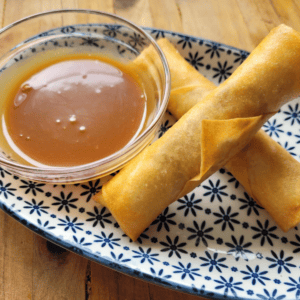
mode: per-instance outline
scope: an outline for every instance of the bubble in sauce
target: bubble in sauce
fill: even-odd
[[[76,122],[76,117],[77,116],[73,115],[69,118],[69,121],[73,123]]]

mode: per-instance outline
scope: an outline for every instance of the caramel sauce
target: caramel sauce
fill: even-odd
[[[142,128],[146,113],[146,95],[138,79],[133,73],[129,73],[122,64],[109,59],[101,60],[97,58],[83,55],[76,55],[70,58],[50,63],[42,68],[28,74],[11,86],[6,94],[9,96],[4,111],[2,123],[2,129],[10,147],[24,160],[33,165],[40,166],[74,166],[89,163],[111,155],[125,146]]]

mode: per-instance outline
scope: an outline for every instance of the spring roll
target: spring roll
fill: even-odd
[[[278,111],[282,105],[298,95],[300,91],[300,34],[286,26],[282,25],[274,29],[267,36],[228,80],[205,96],[203,100],[191,109],[161,138],[143,151],[127,165],[113,179],[103,186],[102,193],[96,198],[109,209],[123,230],[132,240],[136,240],[143,230],[148,227],[161,211],[177,199],[194,185],[198,185],[226,163],[243,149],[267,119]]]
[[[232,158],[225,166],[245,188],[248,193],[262,206],[265,208],[281,229],[285,232],[297,225],[300,221],[300,163],[290,155],[287,151],[271,138],[263,130],[259,130],[246,147]],[[166,39],[162,39],[157,42],[165,54],[169,64],[171,74],[177,77],[181,77],[177,72],[177,66],[183,64],[187,68],[190,66],[192,78],[191,85],[187,83],[186,86],[172,88],[169,101],[168,110],[178,119],[184,115],[188,110],[203,99],[204,95],[216,88],[211,82],[189,65],[170,42]],[[191,189],[186,190],[186,194],[194,188],[191,185]],[[194,80],[197,76],[197,82]]]

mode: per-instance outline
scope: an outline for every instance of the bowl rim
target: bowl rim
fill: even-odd
[[[139,33],[147,38],[156,51],[159,57],[163,67],[163,79],[164,83],[162,89],[161,104],[154,118],[142,134],[140,134],[137,138],[130,141],[123,148],[112,154],[99,160],[86,164],[67,167],[46,167],[39,167],[26,165],[0,157],[0,164],[7,167],[12,167],[14,170],[24,172],[31,172],[35,175],[47,175],[51,176],[68,175],[87,171],[101,166],[102,167],[120,158],[127,153],[131,151],[150,136],[156,125],[161,119],[167,108],[170,93],[171,83],[170,71],[166,57],[153,37],[142,28],[128,20],[118,15],[102,11],[87,9],[56,9],[34,14],[23,18],[12,23],[0,29],[0,35],[12,28],[29,20],[53,14],[70,13],[77,13],[100,15],[114,19],[117,19],[134,28]],[[85,178],[96,177],[98,175],[94,174]],[[141,148],[134,156],[138,154],[144,147]],[[120,167],[122,167],[122,163],[119,163]],[[80,178],[79,180],[86,179],[84,178]],[[74,181],[74,177],[73,179],[70,181]]]

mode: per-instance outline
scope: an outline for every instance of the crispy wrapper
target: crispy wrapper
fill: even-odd
[[[109,209],[127,235],[135,240],[167,206],[207,178],[242,150],[268,118],[277,112],[282,105],[298,95],[300,91],[300,34],[287,26],[281,25],[270,33],[232,75],[228,80],[209,93],[197,104],[192,108],[161,138],[143,151],[127,165],[113,179],[103,186],[102,194],[95,198]],[[176,65],[176,72],[172,74],[172,90],[180,89],[181,68],[185,72],[185,76],[189,76],[186,65]],[[181,81],[189,84],[188,77]]]
[[[271,138],[263,130],[259,130],[246,147],[232,158],[225,166],[244,187],[249,194],[266,209],[278,225],[283,231],[287,231],[297,225],[300,221],[300,163],[290,155],[287,151]],[[194,86],[183,87],[172,90],[168,110],[178,119],[197,103],[201,101],[206,93],[211,91],[216,87],[202,75],[199,72],[197,76],[198,83]],[[186,62],[179,54],[172,44],[166,39],[162,39],[158,42],[165,55],[171,67],[180,64],[186,64]],[[183,194],[192,191],[194,187],[192,184]],[[175,73],[177,68],[173,68],[171,74]],[[194,80],[197,74],[193,74]],[[200,89],[201,94],[197,94]]]

